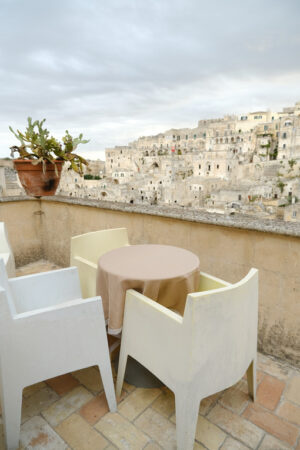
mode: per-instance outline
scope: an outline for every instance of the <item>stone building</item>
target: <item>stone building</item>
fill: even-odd
[[[25,192],[19,181],[17,173],[14,168],[12,160],[8,160],[2,159],[0,162],[0,197],[17,196],[21,195],[25,195]]]
[[[300,175],[300,101],[292,107],[288,107],[279,112],[269,111],[259,111],[242,114],[238,116],[230,115],[215,119],[199,120],[195,128],[170,129],[153,136],[143,136],[125,146],[106,149],[105,172],[105,190],[100,183],[91,186],[84,182],[73,179],[73,195],[86,196],[118,202],[122,201],[140,204],[176,205],[198,209],[210,207],[226,208],[233,203],[238,203],[240,212],[263,211],[264,215],[269,212],[273,218],[274,208],[264,208],[263,202],[273,199],[281,199],[288,204],[293,196],[297,200]]]

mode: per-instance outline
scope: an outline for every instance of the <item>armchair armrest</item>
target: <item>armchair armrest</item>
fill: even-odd
[[[77,269],[76,267],[63,269],[19,277],[13,279],[9,279],[9,283],[15,302],[16,311],[20,313],[48,307],[60,304],[70,300],[74,300],[82,297]]]
[[[80,256],[74,256],[76,257],[72,258],[72,262],[71,260],[72,265],[80,266],[84,265],[92,269],[97,270],[97,264],[94,263]]]
[[[151,337],[150,340],[155,336],[157,339],[159,335],[165,340],[166,332],[170,336],[178,333],[183,323],[183,317],[140,293],[132,289],[127,290],[126,296],[124,316],[122,336],[122,340],[126,333],[126,329],[130,330],[130,334],[134,333],[135,335],[140,337],[141,341],[145,342],[146,336]]]
[[[92,297],[96,295],[96,284],[97,264],[94,263],[86,259],[79,256],[75,256],[70,262],[75,265],[78,269],[79,276],[82,293],[83,298],[87,298]]]
[[[45,319],[50,319],[50,321],[52,316],[55,320],[59,320],[59,317],[67,313],[68,315],[73,314],[79,315],[84,314],[89,314],[94,313],[99,311],[99,305],[102,312],[102,301],[101,297],[92,297],[94,298],[84,299],[81,298],[61,303],[57,305],[54,305],[17,314],[13,316],[13,319],[17,321],[27,320],[32,321],[39,321]]]
[[[127,290],[122,334],[120,359],[124,355],[130,355],[138,361],[164,382],[165,378],[165,372],[161,370],[167,358],[172,358],[177,352],[181,352],[186,343],[184,337],[185,331],[184,318],[176,313],[141,294],[131,289]],[[120,392],[120,383],[116,389]]]
[[[1,335],[5,344],[5,340],[12,340],[15,348],[16,358],[20,361],[27,361],[29,354],[33,360],[32,364],[39,368],[40,358],[32,355],[39,355],[42,347],[45,353],[49,352],[50,361],[57,359],[61,364],[66,360],[71,361],[73,357],[67,350],[73,347],[72,352],[80,357],[81,352],[87,355],[94,352],[100,342],[106,342],[106,334],[104,317],[101,298],[96,297],[89,299],[77,299],[57,305],[25,312],[13,316],[12,325],[4,335]],[[45,367],[45,357],[43,360]]]
[[[129,289],[126,293],[125,312],[126,315],[126,310],[134,310],[138,309],[144,312],[142,314],[146,314],[154,318],[162,318],[163,321],[173,321],[176,323],[181,324],[183,320],[183,317],[177,313],[165,307],[157,302],[142,294],[133,289]]]

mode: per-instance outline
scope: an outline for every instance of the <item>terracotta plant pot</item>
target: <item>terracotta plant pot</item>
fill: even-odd
[[[14,162],[14,166],[17,171],[21,183],[27,195],[37,197],[54,195],[58,186],[60,180],[61,172],[64,161],[56,160],[54,164],[47,162],[45,173],[43,171],[43,167],[42,163],[35,165],[33,165],[31,160],[16,159]],[[58,176],[55,171],[55,166],[57,167]]]

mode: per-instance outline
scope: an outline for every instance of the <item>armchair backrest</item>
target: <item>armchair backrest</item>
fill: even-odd
[[[16,314],[16,310],[15,305],[8,278],[7,273],[4,262],[2,258],[0,258],[0,288],[1,292],[0,301],[0,327],[4,328],[7,324],[7,322],[12,320],[12,316]]]
[[[71,252],[70,265],[74,265],[74,257],[79,256],[95,264],[97,264],[99,257],[111,250],[124,246],[129,245],[127,230],[126,228],[120,228],[116,229],[110,229],[87,233],[82,235],[71,237]]]
[[[0,253],[12,253],[9,242],[6,229],[5,224],[4,222],[0,222]]]
[[[233,384],[241,378],[256,354],[257,344],[258,298],[258,269],[251,269],[245,278],[237,283],[218,289],[195,293],[188,295],[184,315],[184,327],[185,343],[189,350],[190,358],[188,362],[193,377],[197,377],[197,373],[204,366],[209,378],[201,380],[202,388],[209,395],[213,383],[212,392],[217,392]]]
[[[15,275],[15,264],[14,255],[12,249],[10,245],[6,228],[4,222],[0,222],[0,254],[6,254],[6,268],[7,272],[10,277],[14,277]]]

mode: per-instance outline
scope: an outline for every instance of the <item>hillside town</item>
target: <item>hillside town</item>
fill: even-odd
[[[148,205],[166,205],[179,208],[189,208],[222,214],[239,214],[254,215],[261,218],[280,219],[288,221],[300,221],[300,166],[300,101],[293,106],[283,108],[282,112],[262,111],[251,112],[237,116],[229,115],[219,119],[200,120],[195,128],[171,129],[154,136],[141,137],[125,146],[119,146],[105,149],[105,161],[90,161],[83,178],[64,168],[57,195]],[[19,184],[11,162],[2,160],[0,170],[0,195],[5,196],[22,194],[22,189]]]

